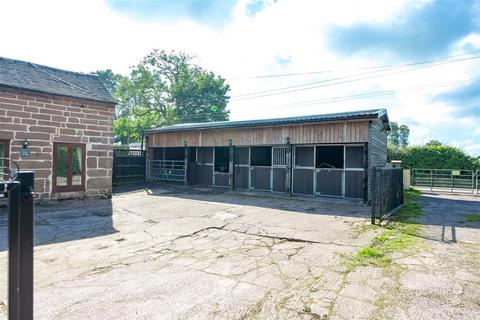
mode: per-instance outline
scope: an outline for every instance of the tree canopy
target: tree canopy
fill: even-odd
[[[391,121],[393,122],[390,122],[391,130],[388,136],[388,143],[391,145],[395,147],[407,147],[409,143],[409,138],[410,130],[408,126],[406,125],[400,125],[396,122]]]
[[[99,71],[95,72],[102,80],[111,94],[115,97],[118,103],[114,128],[116,140],[124,144],[140,141],[142,130],[178,123],[220,121],[229,119],[229,113],[226,109],[229,98],[228,93],[230,88],[223,78],[196,65],[193,57],[182,52],[168,52],[161,50],[153,50],[136,66],[132,67],[128,76],[116,75],[110,70]]]

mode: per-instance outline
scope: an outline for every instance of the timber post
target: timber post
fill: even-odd
[[[233,144],[232,139],[230,139],[228,140],[229,144],[229,178],[228,182],[230,191],[232,191],[235,189],[234,186],[234,148]]]
[[[292,194],[291,186],[292,184],[292,146],[290,143],[290,138],[288,137],[287,136],[285,140],[287,145],[286,150],[286,168],[285,185],[285,189],[287,194],[291,196]]]

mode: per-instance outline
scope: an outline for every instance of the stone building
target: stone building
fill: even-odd
[[[113,153],[112,149],[113,139],[112,123],[115,111],[115,102],[102,83],[96,75],[77,73],[6,58],[0,58],[0,158],[9,158],[16,162],[22,170],[35,170],[35,192],[38,198],[47,199],[54,199],[70,197],[97,196],[107,196],[111,194],[112,161]],[[8,162],[2,159],[0,165],[5,166]]]

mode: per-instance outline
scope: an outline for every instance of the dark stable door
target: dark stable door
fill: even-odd
[[[53,188],[55,192],[85,191],[85,145],[79,144],[55,143],[54,146],[54,171]]]

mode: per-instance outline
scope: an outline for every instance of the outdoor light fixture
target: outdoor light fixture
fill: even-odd
[[[233,142],[231,138],[228,140],[229,146],[232,146],[232,142]]]
[[[184,147],[187,147],[187,141],[185,139],[184,143]]]
[[[25,149],[28,147],[29,143],[27,139],[24,139],[23,144],[22,142],[22,147]]]
[[[290,138],[287,136],[285,139],[285,141],[287,145],[290,144]]]

